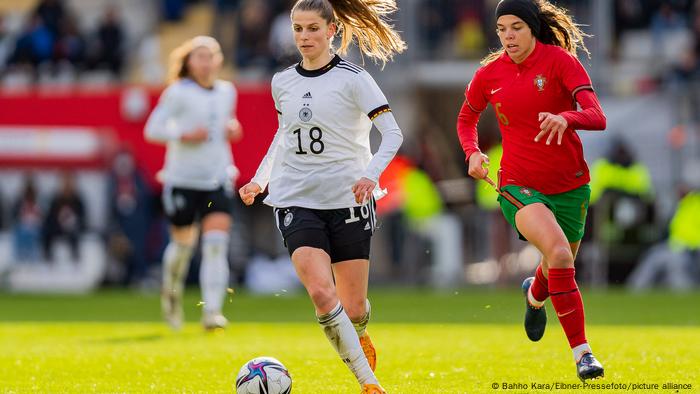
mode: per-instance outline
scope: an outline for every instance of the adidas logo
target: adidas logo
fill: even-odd
[[[302,98],[305,99],[311,99],[312,97],[311,93],[310,92],[306,92],[308,93],[304,94]]]
[[[364,230],[370,230],[371,228],[369,221],[368,224],[367,222],[364,228]]]

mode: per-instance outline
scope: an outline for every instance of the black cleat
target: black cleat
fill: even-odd
[[[580,380],[584,383],[586,379],[595,379],[600,377],[604,377],[604,369],[601,363],[594,357],[592,353],[585,353],[577,364],[577,374]]]
[[[547,321],[546,311],[544,305],[539,308],[533,307],[528,300],[528,292],[531,285],[534,280],[534,277],[530,277],[525,279],[522,285],[522,288],[526,303],[526,307],[524,325],[526,333],[529,339],[534,342],[538,341],[543,337]]]

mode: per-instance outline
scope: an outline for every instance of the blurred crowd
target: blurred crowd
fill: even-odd
[[[106,70],[116,79],[123,78],[132,58],[140,53],[136,43],[125,39],[129,35],[118,6],[112,5],[105,8],[98,24],[86,30],[80,12],[70,7],[71,2],[64,0],[39,0],[34,8],[15,29],[9,29],[4,15],[0,14],[0,72],[21,68],[53,72],[67,68],[78,73],[91,70]],[[185,23],[188,11],[197,5],[209,7],[213,20],[210,33],[220,41],[229,65],[238,70],[253,70],[266,75],[298,59],[292,36],[289,15],[294,0],[159,0],[160,21],[174,24]],[[417,40],[409,43],[414,57],[427,60],[479,59],[499,44],[493,30],[495,0],[423,0],[400,6],[413,12],[400,11],[396,17],[398,26]],[[673,62],[673,71],[655,70],[655,77],[678,79],[695,78],[698,72],[698,52],[700,48],[700,17],[696,0],[614,0],[609,6],[612,11],[611,26],[611,52],[605,55],[612,61],[624,60],[624,37],[632,32],[645,31],[650,33],[654,52],[662,54],[665,38],[681,31],[691,38],[687,48]],[[561,0],[556,3],[569,8],[587,32],[592,33],[593,5],[592,0]],[[157,32],[155,25],[150,31]]]
[[[11,71],[15,69],[26,70],[34,74],[44,71],[50,73],[57,73],[63,70],[79,72],[86,70],[107,70],[117,79],[122,76],[125,55],[124,46],[124,33],[117,7],[108,7],[94,30],[82,31],[79,12],[70,8],[64,0],[40,0],[26,18],[18,31],[10,32],[6,25],[4,15],[0,14],[0,72]]]

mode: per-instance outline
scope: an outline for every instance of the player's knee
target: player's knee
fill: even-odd
[[[356,321],[360,320],[365,317],[366,313],[366,303],[364,297],[363,299],[359,299],[344,303],[343,306],[348,316],[352,321]]]
[[[548,252],[545,257],[549,268],[569,268],[573,267],[574,263],[573,256],[569,246],[567,245],[557,245]]]
[[[171,230],[171,240],[181,245],[186,246],[193,247],[196,241],[198,236],[198,232],[196,228],[192,226],[184,226],[180,227],[173,227]]]
[[[307,291],[312,301],[318,310],[327,310],[333,308],[337,304],[335,291],[334,287],[322,284],[316,285],[310,285],[307,287]]]

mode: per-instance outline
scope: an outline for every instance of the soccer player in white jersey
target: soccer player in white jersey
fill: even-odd
[[[382,194],[377,184],[379,177],[401,145],[403,137],[384,95],[370,75],[364,70],[332,53],[331,42],[337,31],[342,33],[339,52],[343,53],[354,38],[363,54],[385,62],[406,48],[402,40],[383,18],[397,8],[394,0],[298,0],[291,12],[294,39],[303,59],[300,63],[276,74],[272,81],[272,92],[279,119],[278,131],[254,178],[238,192],[247,206],[267,187],[270,193],[264,202],[274,207],[276,220],[297,272],[315,307],[317,318],[330,342],[360,383],[363,393],[385,393],[375,375],[376,353],[366,329],[370,316],[370,305],[367,299],[370,241],[376,222],[374,199]],[[377,154],[371,155],[369,138],[372,122],[383,136]]]
[[[145,136],[149,141],[166,144],[167,150],[164,168],[158,176],[164,185],[163,196],[164,209],[171,223],[171,240],[164,253],[161,305],[165,319],[175,329],[180,329],[183,319],[182,298],[185,280],[193,250],[198,237],[197,221],[201,222],[202,258],[200,272],[200,281],[203,303],[202,323],[206,329],[224,328],[228,322],[221,312],[228,286],[229,270],[227,255],[233,198],[233,183],[238,173],[234,165],[229,142],[240,140],[243,131],[235,115],[236,91],[232,83],[216,79],[223,60],[220,46],[214,38],[199,36],[185,42],[171,53],[171,83],[162,94],[145,127]]]

